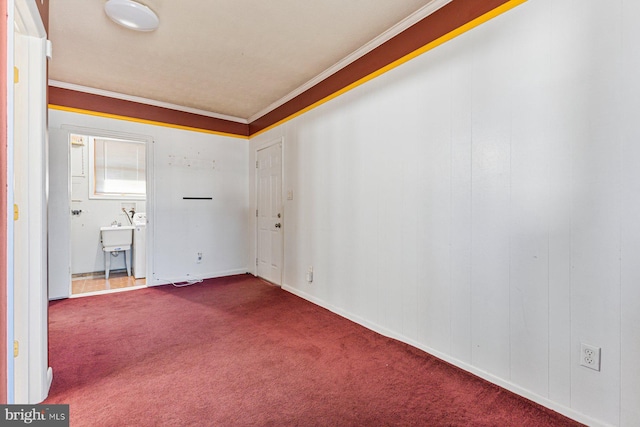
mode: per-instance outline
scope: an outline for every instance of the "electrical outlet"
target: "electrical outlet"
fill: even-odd
[[[198,252],[197,255],[197,261],[195,262],[200,263],[201,263],[203,255],[202,252]]]
[[[600,364],[601,348],[582,343],[581,344],[580,361],[580,365],[584,366],[593,370],[600,371]]]
[[[309,266],[308,271],[306,275],[306,279],[308,283],[314,282],[313,281],[313,267],[311,266]]]

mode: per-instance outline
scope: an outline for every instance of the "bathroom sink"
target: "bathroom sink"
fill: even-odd
[[[112,250],[123,250],[118,248],[130,247],[132,243],[132,233],[135,226],[108,226],[100,228],[103,248],[108,248]]]

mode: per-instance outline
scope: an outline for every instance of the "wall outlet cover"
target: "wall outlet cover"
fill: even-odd
[[[580,365],[600,372],[601,348],[590,345],[589,344],[581,343],[580,354]]]

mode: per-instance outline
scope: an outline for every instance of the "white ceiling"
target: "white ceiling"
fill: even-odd
[[[49,76],[53,85],[72,87],[79,86],[122,94],[242,119],[256,118],[281,103],[303,86],[385,32],[387,37],[449,1],[442,0],[140,0],[160,17],[160,28],[150,33],[135,32],[116,25],[104,13],[104,0],[51,0],[50,6],[49,37],[53,44],[53,58],[50,63]]]

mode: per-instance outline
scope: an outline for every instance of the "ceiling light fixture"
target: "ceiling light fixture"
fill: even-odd
[[[109,0],[104,4],[105,11],[109,18],[118,24],[127,28],[138,31],[153,31],[158,28],[159,22],[158,16],[148,7],[132,0]]]

